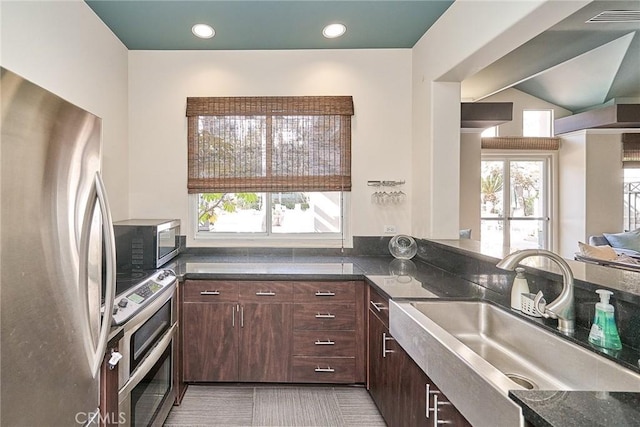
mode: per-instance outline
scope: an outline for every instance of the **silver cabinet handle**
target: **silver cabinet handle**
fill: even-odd
[[[202,291],[201,290],[200,295],[220,295],[220,292],[218,291]]]
[[[331,373],[335,372],[335,369],[330,367],[324,368],[317,367],[316,369],[315,367],[315,372]]]
[[[315,343],[315,345],[335,345],[335,341],[327,340],[326,341],[316,340]]]
[[[371,305],[379,312],[388,308],[384,306],[385,305],[381,303],[377,303],[373,301],[370,301]]]
[[[240,306],[240,325],[243,329],[244,325],[244,307],[242,306]]]
[[[325,291],[316,291],[315,296],[321,297],[324,296],[335,296],[335,292]]]
[[[383,332],[382,337],[382,357],[385,358],[388,353],[392,353],[395,351],[391,350],[387,350],[386,346],[386,342],[389,341],[395,341],[393,337],[387,336],[388,335],[384,332]]]
[[[237,304],[232,310],[232,327],[235,328],[235,313],[237,310]]]
[[[315,318],[321,319],[322,318],[333,318],[337,317],[335,315],[330,313],[324,314],[319,313],[315,315]]]
[[[259,291],[255,293],[257,294],[255,295],[260,296],[275,296],[276,294],[275,292],[271,291]]]
[[[447,405],[451,405],[451,403],[446,401],[438,401],[438,394],[434,394],[433,401],[433,408],[431,409],[433,412],[433,426],[436,427],[439,425],[444,424],[452,424],[452,422],[448,420],[439,420],[438,417],[439,407],[442,406]]]
[[[430,407],[430,397],[432,394],[435,395],[440,393],[439,391],[435,390],[431,390],[431,384],[427,382],[426,387],[426,418],[430,418],[430,414],[429,414],[432,410]]]

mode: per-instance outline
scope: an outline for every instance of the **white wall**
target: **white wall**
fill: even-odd
[[[103,176],[109,195],[114,221],[128,217],[127,116],[127,50],[124,46],[84,2],[79,0],[63,1],[4,1],[0,1],[0,65],[41,86],[103,119]]]
[[[189,202],[186,187],[187,161],[185,104],[187,96],[290,96],[313,95],[353,95],[355,114],[352,119],[352,182],[351,202],[352,234],[356,236],[382,235],[384,225],[395,225],[397,233],[411,233],[410,200],[398,207],[383,207],[371,204],[370,197],[375,188],[366,186],[367,180],[406,180],[403,191],[410,195],[412,183],[408,166],[411,162],[411,51],[407,49],[394,50],[207,51],[133,51],[129,52],[130,170],[130,212],[132,217],[174,217],[182,220],[184,230],[190,235]],[[201,244],[188,238],[188,245]]]
[[[480,226],[481,206],[480,202],[481,174],[481,133],[482,129],[464,129],[460,135],[460,212],[459,217],[460,225],[460,229],[472,229],[471,239],[480,240]]]
[[[567,116],[572,115],[572,112],[556,105],[552,104],[513,88],[511,88],[486,98],[478,102],[513,102],[513,120],[498,126],[498,136],[522,136],[523,120],[523,110],[527,109],[540,110],[553,110],[553,118],[556,119]]]
[[[559,215],[560,219],[559,254],[570,259],[578,249],[577,241],[587,242],[590,235],[602,234],[604,232],[623,232],[623,179],[621,134],[627,132],[637,132],[637,129],[588,129],[561,135],[561,149],[559,153]]]
[[[457,0],[413,47],[412,96],[413,134],[412,180],[413,184],[412,226],[414,236],[438,238],[457,238],[459,230],[460,147],[459,118],[457,124],[452,120],[440,120],[444,117],[460,117],[460,93],[454,94],[443,89],[441,85],[459,83],[587,4],[590,0],[565,2],[541,0],[523,1],[475,1]]]

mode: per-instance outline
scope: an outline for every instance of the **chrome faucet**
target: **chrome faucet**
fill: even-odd
[[[552,252],[541,249],[527,249],[514,252],[508,255],[497,264],[497,268],[513,271],[520,262],[527,257],[536,256],[545,257],[555,262],[560,268],[563,278],[563,287],[559,296],[552,302],[546,305],[540,304],[543,297],[542,291],[538,292],[534,300],[534,307],[546,318],[551,318],[558,319],[558,330],[567,335],[572,335],[575,330],[574,289],[574,283],[573,274],[570,267],[564,259]]]

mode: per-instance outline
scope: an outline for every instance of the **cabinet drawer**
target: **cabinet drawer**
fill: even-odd
[[[389,327],[389,302],[388,298],[384,297],[377,292],[371,287],[369,287],[369,300],[368,305],[370,310],[384,323],[387,328]]]
[[[294,304],[294,330],[355,330],[355,304],[328,304]]]
[[[218,281],[196,280],[186,280],[183,289],[185,302],[237,302],[238,298],[238,286],[237,282],[231,281]]]
[[[291,302],[293,297],[293,283],[270,281],[266,281],[264,282],[239,282],[239,298],[240,302],[250,302],[267,303],[272,302],[276,303],[287,302]]]
[[[305,282],[294,284],[294,302],[324,303],[341,302],[349,303],[355,302],[355,282]]]
[[[293,356],[313,356],[336,357],[355,357],[355,331],[294,331],[293,348]]]
[[[292,376],[293,382],[308,383],[355,383],[355,358],[298,357],[294,357],[293,361]]]

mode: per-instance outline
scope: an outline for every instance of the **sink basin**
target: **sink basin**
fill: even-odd
[[[507,310],[486,302],[474,301],[427,301],[401,302],[391,301],[390,306],[390,332],[398,342],[470,422],[475,425],[523,425],[520,408],[508,398],[508,391],[513,389],[568,390],[640,391],[640,375],[534,324]],[[502,419],[496,420],[497,412]]]
[[[640,391],[640,376],[598,355],[528,322],[505,310],[485,302],[465,301],[441,302],[415,302],[409,303],[427,317],[517,384],[525,388],[552,390],[597,390],[620,391]]]

